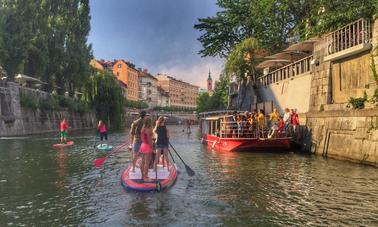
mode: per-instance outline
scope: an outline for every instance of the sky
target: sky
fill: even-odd
[[[212,57],[201,58],[198,52],[201,48],[201,43],[196,39],[200,36],[200,32],[194,29],[193,25],[197,23],[199,18],[215,15],[218,9],[216,5],[216,0],[90,0],[91,12],[91,31],[88,39],[92,46],[94,55],[96,59],[104,59],[108,60],[119,59],[124,59],[135,64],[137,68],[146,68],[153,75],[160,73],[167,74],[181,80],[195,84],[201,87],[205,88],[209,70],[211,71],[213,80],[218,79],[224,63],[223,59]]]

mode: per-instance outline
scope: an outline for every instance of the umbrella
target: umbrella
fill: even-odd
[[[296,61],[305,57],[309,56],[310,54],[304,52],[298,51],[285,51],[283,52],[277,53],[273,55],[265,57],[267,59],[275,59],[286,60],[290,60],[291,62]]]
[[[267,68],[275,68],[282,67],[290,63],[291,62],[290,60],[280,59],[269,59],[271,60],[267,60],[263,62],[262,62],[255,67],[260,69]]]
[[[29,76],[21,74],[19,74],[14,78],[18,80],[19,80],[20,83],[25,82],[31,82],[43,84],[48,84],[44,82],[43,82],[40,80],[36,78]]]
[[[296,51],[309,52],[313,52],[314,47],[314,43],[317,42],[317,39],[313,38],[299,43],[294,44],[288,47],[285,51]]]

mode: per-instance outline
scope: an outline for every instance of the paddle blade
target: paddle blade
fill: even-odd
[[[194,176],[195,174],[195,173],[189,166],[185,165],[185,167],[186,171],[189,176]]]
[[[102,166],[106,160],[106,157],[101,157],[103,158],[99,158],[95,160],[94,161],[94,166],[98,168]]]

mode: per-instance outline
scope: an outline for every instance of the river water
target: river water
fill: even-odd
[[[243,225],[266,226],[302,226],[306,225],[327,226],[378,226],[378,168],[295,153],[221,153],[209,151],[199,142],[197,133],[189,135],[182,132],[182,127],[170,126],[172,143],[187,163],[197,174],[190,178],[176,156],[175,159],[180,170],[177,181],[171,188],[162,192],[140,193],[125,191],[120,184],[120,175],[132,156],[125,150],[109,158],[102,169],[95,168],[92,163],[94,159],[105,154],[93,149],[94,141],[93,132],[74,133],[73,138],[76,144],[71,148],[59,151],[52,149],[51,145],[57,141],[53,135],[0,139],[0,226],[118,226],[139,225],[186,226]],[[121,145],[128,136],[126,132],[111,134],[111,144]]]

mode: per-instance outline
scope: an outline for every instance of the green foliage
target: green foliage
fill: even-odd
[[[34,109],[37,109],[38,107],[38,102],[33,98],[27,95],[20,95],[20,105],[23,107]]]
[[[31,76],[36,77],[48,83],[48,88],[50,92],[56,86],[63,88],[59,90],[62,94],[64,90],[68,90],[71,97],[73,96],[74,92],[82,87],[90,74],[89,60],[91,59],[91,46],[87,44],[87,39],[90,29],[90,17],[89,0],[42,0],[26,1],[0,0],[0,63],[7,72],[11,79],[18,73],[22,73]]]
[[[46,99],[41,99],[38,104],[39,108],[43,110],[56,110],[61,109],[61,106],[60,106],[58,101],[57,98],[53,97],[50,97]]]
[[[311,36],[325,33],[363,17],[364,18],[371,18],[378,10],[378,4],[376,0],[335,0],[331,1],[327,0],[253,0],[217,0],[217,4],[220,9],[215,16],[204,18],[200,18],[199,23],[193,26],[203,34],[197,39],[201,42],[203,49],[199,52],[203,56],[215,56],[226,57],[230,54],[237,44],[250,37],[254,37],[260,43],[262,48],[272,52],[276,52],[287,46],[287,38],[298,36],[303,39],[307,39]]]
[[[356,98],[350,97],[349,102],[352,106],[353,109],[363,109],[365,107],[365,103],[367,100],[367,96],[366,92],[364,92],[364,96],[362,98],[360,97],[361,98]]]
[[[197,100],[197,112],[199,113],[208,111],[208,105],[210,97],[208,93],[207,92],[205,93],[200,94]]]
[[[371,101],[374,103],[378,102],[378,74],[375,63],[374,56],[375,55],[372,55],[371,60],[371,68],[373,77],[377,87],[375,90]],[[378,48],[376,50],[378,53]]]
[[[140,101],[126,100],[125,102],[125,106],[128,107],[140,109],[146,109],[148,108],[148,104],[144,103],[146,102]]]
[[[227,58],[225,69],[227,74],[235,74],[238,79],[242,79],[249,75],[255,75],[256,71],[255,67],[259,61],[259,59],[256,55],[260,47],[258,41],[253,38],[247,38],[240,43],[236,45],[233,50]]]
[[[123,107],[125,106],[125,99],[123,95],[123,91],[114,75],[108,72],[104,71],[100,71],[94,73],[87,82],[85,86],[85,91],[84,95],[85,99],[96,111],[97,118],[109,123],[112,128],[117,129],[122,126],[122,122],[124,111]]]
[[[213,93],[211,96],[207,93],[204,93],[199,96],[197,100],[197,111],[198,113],[216,110],[224,109],[227,107],[228,99],[228,92],[229,78],[225,72],[221,74],[219,81],[216,81]]]

